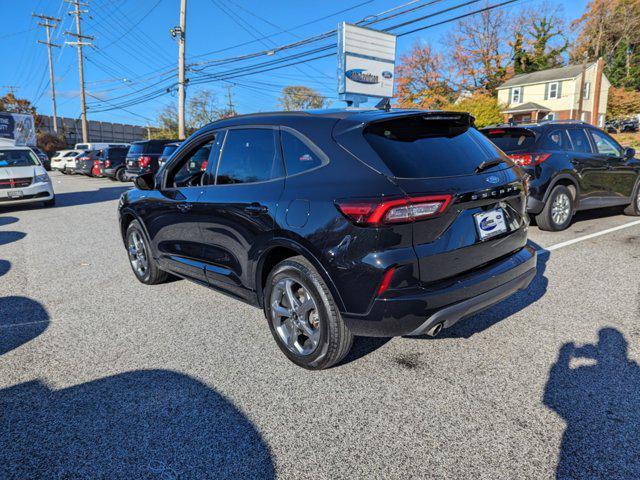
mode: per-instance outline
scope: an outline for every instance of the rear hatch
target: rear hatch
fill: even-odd
[[[421,281],[425,284],[455,277],[499,260],[526,245],[526,231],[525,196],[522,172],[515,164],[473,127],[473,119],[469,115],[450,112],[425,112],[417,114],[384,117],[364,125],[359,133],[371,149],[368,154],[359,147],[358,157],[386,175],[411,199],[442,198],[443,204],[436,214],[413,222],[413,244],[418,258]]]
[[[130,147],[127,153],[126,158],[126,171],[137,172],[140,170],[139,161],[139,157],[145,153],[145,143],[133,143]]]

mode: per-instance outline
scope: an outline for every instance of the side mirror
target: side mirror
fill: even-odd
[[[624,156],[629,159],[634,158],[636,154],[636,150],[634,148],[628,147],[624,149]]]
[[[152,171],[138,176],[134,178],[134,183],[137,188],[141,190],[153,190],[155,187],[155,175]]]

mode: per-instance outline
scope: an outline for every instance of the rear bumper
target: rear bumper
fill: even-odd
[[[393,291],[393,297],[376,299],[368,312],[363,315],[344,313],[342,315],[348,327],[355,335],[388,337],[407,335],[420,335],[425,333],[438,323],[443,323],[443,327],[449,327],[462,319],[487,308],[503,300],[512,294],[528,286],[536,274],[536,252],[532,247],[526,246],[507,257],[484,268],[469,273],[445,285],[406,289]]]
[[[112,178],[115,177],[116,173],[119,168],[124,168],[122,167],[111,167],[107,168],[101,168],[100,171],[103,176]]]

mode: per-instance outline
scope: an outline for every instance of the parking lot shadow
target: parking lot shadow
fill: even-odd
[[[46,330],[49,324],[49,316],[45,308],[38,302],[29,298],[20,296],[8,296],[4,297],[0,297],[0,356],[18,347],[36,337]]]
[[[118,199],[121,195],[123,193],[131,188],[131,186],[116,186],[112,187],[104,187],[97,190],[56,193],[56,207],[74,206],[105,202]]]
[[[228,400],[206,385],[188,376],[167,370],[141,370],[116,375],[55,391],[39,381],[24,383],[0,391],[0,478],[214,479],[275,478],[275,471],[269,448],[249,419]]]
[[[627,357],[627,342],[622,333],[615,328],[604,328],[599,331],[598,344],[576,347],[572,342],[561,346],[556,363],[551,368],[543,399],[543,404],[563,418],[567,426],[562,438],[556,475],[558,479],[620,479],[637,480],[640,476],[640,365]],[[572,366],[571,362],[583,364],[579,366]]]
[[[11,231],[0,231],[0,246],[4,245],[20,240],[26,236],[25,232]]]
[[[0,216],[0,226],[8,225],[19,221],[18,218],[11,216]]]

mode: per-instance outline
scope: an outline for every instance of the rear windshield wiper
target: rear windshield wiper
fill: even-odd
[[[505,160],[498,158],[495,159],[483,161],[480,165],[479,164],[476,168],[474,172],[479,173],[491,167],[496,166],[502,163]]]

